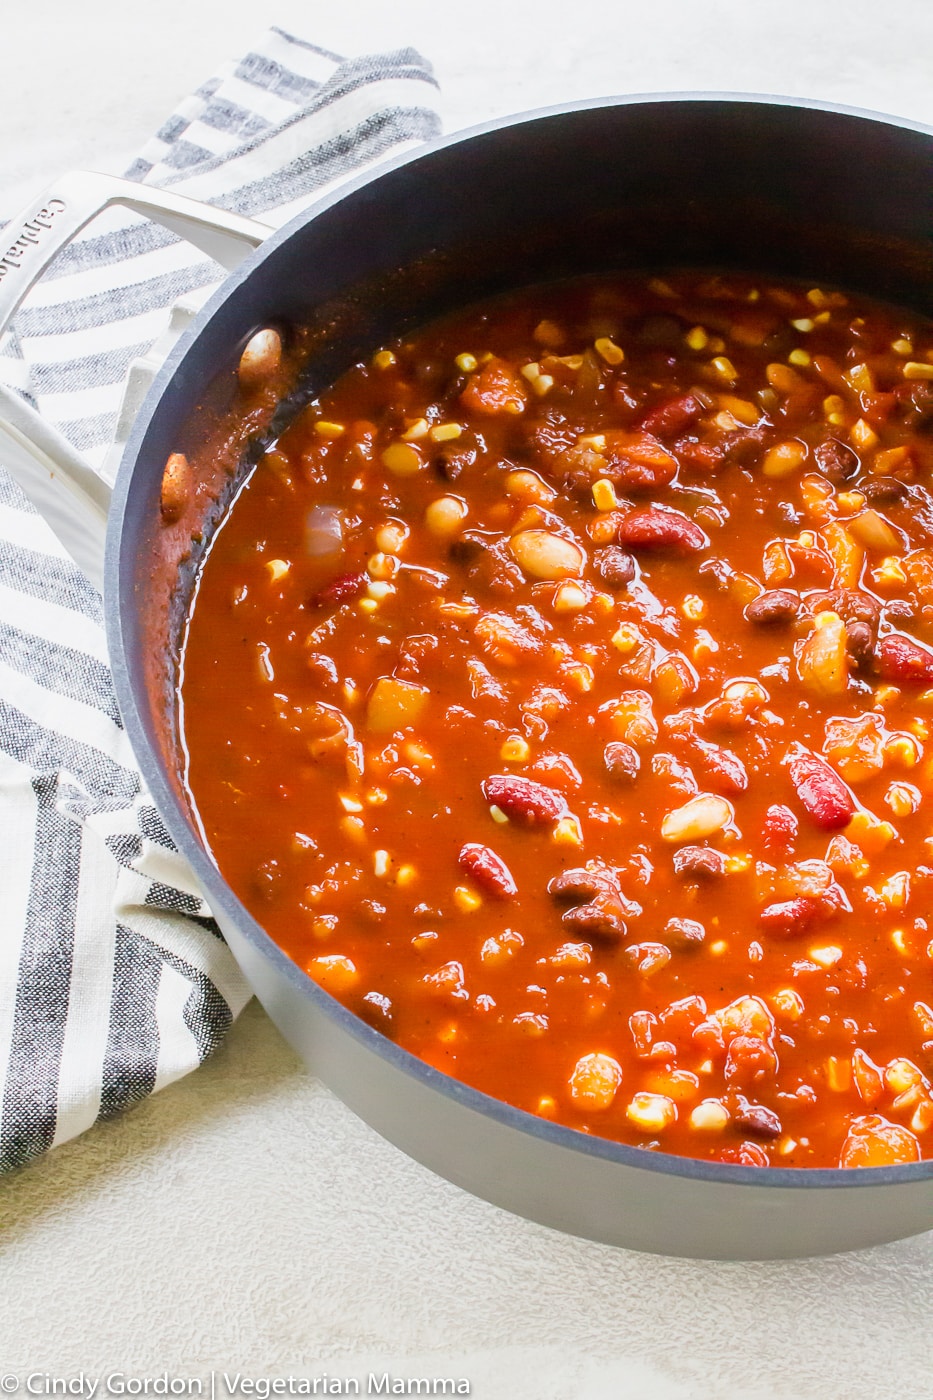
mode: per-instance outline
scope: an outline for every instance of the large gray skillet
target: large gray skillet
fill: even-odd
[[[108,636],[120,708],[144,776],[254,990],[277,1025],[311,1068],[360,1116],[404,1151],[455,1183],[515,1213],[596,1240],[669,1255],[727,1259],[792,1257],[835,1252],[900,1238],[933,1227],[933,1161],[858,1171],[749,1168],[690,1160],[610,1142],[540,1120],[436,1072],[349,1013],[285,957],[227,887],[203,846],[185,795],[175,696],[180,637],[213,519],[189,558],[173,562],[175,585],[168,607],[156,598],[160,551],[159,489],[166,457],[190,446],[203,405],[228,392],[237,358],[249,334],[268,323],[318,325],[318,345],[296,394],[282,406],[276,427],[316,390],[386,339],[480,296],[557,277],[610,270],[683,264],[765,271],[850,287],[933,315],[933,131],[895,118],[785,99],[681,95],[594,101],[507,119],[431,145],[343,188],[263,242],[222,285],[169,355],[142,406],[127,443],[110,511],[104,574]],[[133,203],[207,247],[214,228],[216,250],[233,265],[237,241],[258,242],[265,230],[210,210],[201,214],[152,192],[112,188],[105,202]],[[54,190],[37,206],[46,230],[68,211],[48,210]],[[64,473],[81,474],[61,444],[55,444]],[[19,415],[19,440],[42,431]],[[218,694],[218,718],[236,697]],[[80,518],[86,535],[99,500]],[[46,439],[34,459],[56,456]]]

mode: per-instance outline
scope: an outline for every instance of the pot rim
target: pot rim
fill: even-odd
[[[492,119],[436,139],[373,166],[332,190],[275,231],[220,283],[174,346],[154,379],[126,443],[115,484],[107,531],[104,604],[108,645],[116,693],[128,738],[144,779],[174,841],[191,866],[211,908],[221,909],[250,943],[302,995],[339,1028],[375,1054],[428,1089],[511,1130],[539,1139],[548,1146],[634,1168],[716,1185],[764,1185],[781,1189],[832,1188],[907,1185],[933,1177],[933,1159],[891,1166],[866,1168],[755,1167],[688,1157],[633,1146],[555,1123],[487,1094],[437,1070],[372,1027],[328,993],[288,957],[238,899],[195,834],[194,825],[175,789],[165,778],[159,756],[150,745],[135,699],[122,622],[123,523],[138,457],[155,411],[187,354],[222,304],[293,234],[333,206],[393,172],[471,140],[506,129],[596,109],[667,104],[716,103],[811,110],[900,128],[933,138],[933,126],[872,110],[810,98],[736,92],[681,91],[598,97],[541,107]]]

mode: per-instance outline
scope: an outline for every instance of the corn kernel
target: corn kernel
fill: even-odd
[[[902,337],[892,342],[890,348],[896,353],[902,356],[910,356],[913,352],[913,346],[910,340]]]
[[[602,359],[607,363],[613,366],[621,364],[625,358],[624,350],[608,337],[600,337],[595,340],[594,347]]]
[[[506,813],[495,804],[491,804],[489,808],[490,815],[494,822],[501,825],[508,824],[509,819]]]
[[[707,332],[702,326],[698,325],[686,333],[685,340],[687,346],[694,351],[701,351],[707,347],[709,339]]]
[[[287,575],[291,567],[289,562],[279,559],[273,559],[266,562],[265,567],[270,579],[273,584],[278,582]]]
[[[374,367],[380,370],[384,370],[393,366],[397,363],[395,355],[390,350],[384,349],[377,352],[373,357],[372,363]]]
[[[800,318],[791,320],[792,327],[802,333],[810,333],[814,328],[814,321],[809,318]]]
[[[560,819],[556,824],[551,837],[556,843],[561,845],[582,846],[583,842],[582,831],[578,819],[571,814]]]
[[[504,762],[515,763],[526,763],[530,757],[531,749],[526,740],[520,736],[512,736],[506,739],[500,748],[500,757]]]
[[[382,601],[395,592],[394,586],[386,580],[371,580],[367,585],[367,594],[370,600]]]
[[[906,956],[909,950],[906,938],[905,931],[901,928],[895,928],[890,935],[890,941],[901,956]]]
[[[597,510],[605,512],[616,509],[618,505],[614,484],[610,479],[599,479],[592,486],[592,499]]]
[[[314,425],[315,432],[320,436],[328,440],[336,440],[344,434],[345,430],[345,426],[339,423],[327,420],[318,420]]]
[[[662,1132],[672,1125],[677,1119],[677,1109],[672,1099],[665,1095],[648,1093],[643,1091],[636,1093],[626,1108],[626,1118],[638,1130],[651,1134]]]
[[[371,597],[363,597],[357,605],[359,610],[365,613],[372,613],[376,611],[378,607],[378,601]]]
[[[734,384],[738,376],[735,368],[731,360],[724,356],[716,356],[710,362],[710,367],[717,377],[730,384]]]
[[[475,891],[463,886],[459,886],[454,889],[453,895],[454,903],[459,911],[465,913],[475,912],[482,904],[482,899]]]
[[[557,1111],[557,1102],[551,1095],[544,1095],[539,1098],[536,1105],[535,1112],[540,1116],[547,1118],[553,1118]]]
[[[396,876],[396,884],[400,887],[405,888],[413,884],[416,878],[416,868],[410,864],[404,864],[399,869]]]
[[[455,357],[455,363],[460,370],[465,373],[471,373],[476,370],[478,363],[476,357],[468,352],[463,352]]]
[[[908,361],[903,368],[903,375],[906,380],[933,380],[933,363],[928,363],[913,361]]]
[[[429,435],[432,441],[437,442],[444,442],[458,439],[462,435],[463,429],[460,423],[454,422],[449,422],[432,426]]]
[[[364,810],[363,805],[358,799],[348,794],[340,794],[339,801],[345,812],[350,813],[358,813]]]
[[[795,366],[805,367],[811,363],[811,357],[808,352],[802,349],[793,349],[788,356],[788,362]]]

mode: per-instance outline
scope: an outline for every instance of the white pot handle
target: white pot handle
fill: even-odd
[[[230,271],[273,231],[266,225],[161,189],[94,172],[73,172],[61,178],[7,226],[0,238],[8,245],[0,258],[0,334],[4,330],[27,293],[59,251],[100,212],[117,203],[149,217],[198,247]],[[81,568],[98,588],[102,588],[104,543],[110,488],[65,438],[13,392],[0,383],[0,458]]]

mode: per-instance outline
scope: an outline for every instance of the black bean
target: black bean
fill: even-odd
[[[449,481],[456,481],[462,474],[466,470],[476,462],[476,450],[471,447],[444,447],[438,452],[435,462],[436,469],[443,478]]]
[[[869,500],[875,503],[888,503],[902,499],[907,492],[906,484],[894,477],[886,476],[874,476],[859,483],[858,488],[859,492]]]
[[[860,465],[858,456],[852,449],[835,438],[831,437],[814,448],[814,455],[819,468],[829,481],[839,484],[855,474]]]
[[[699,879],[717,878],[725,873],[725,858],[720,852],[708,847],[694,846],[685,846],[675,852],[673,858],[674,873],[688,878]]]
[[[861,665],[870,659],[874,651],[874,634],[871,624],[861,619],[845,622],[847,651],[857,665]]]
[[[744,1103],[734,1114],[734,1123],[746,1132],[762,1138],[774,1138],[780,1136],[782,1132],[781,1120],[775,1112],[759,1104]]]
[[[606,744],[604,751],[604,763],[608,776],[616,782],[629,782],[634,780],[640,771],[641,761],[639,754],[632,746],[620,741],[616,741]]]
[[[750,622],[761,625],[775,625],[790,622],[797,615],[800,605],[800,599],[798,595],[787,590],[774,590],[763,593],[746,605],[743,616]]]
[[[621,588],[629,584],[635,577],[636,569],[634,557],[625,550],[617,546],[610,546],[596,551],[593,559],[594,565],[602,580],[609,587],[615,589]]]
[[[663,932],[664,940],[673,948],[680,950],[695,949],[703,943],[706,937],[706,930],[703,924],[696,920],[686,918],[674,917],[667,921]]]

